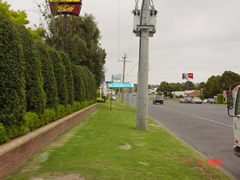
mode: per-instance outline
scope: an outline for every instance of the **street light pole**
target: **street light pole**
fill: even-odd
[[[137,116],[136,129],[139,130],[147,130],[148,107],[148,77],[149,57],[149,21],[150,15],[149,4],[149,0],[143,0],[142,5],[141,11],[140,28],[140,47],[139,60],[138,79],[138,83],[137,104]]]

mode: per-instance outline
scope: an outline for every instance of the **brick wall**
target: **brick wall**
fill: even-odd
[[[67,116],[57,121],[51,123],[47,125],[25,135],[15,139],[7,143],[0,146],[0,179],[16,168],[27,159],[41,148],[50,142],[70,128],[76,125],[80,121],[96,110],[96,103],[84,109]]]

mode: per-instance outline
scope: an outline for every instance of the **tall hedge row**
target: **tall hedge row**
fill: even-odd
[[[10,126],[14,125],[19,126],[23,123],[23,118],[25,111],[26,107],[25,86],[25,78],[23,53],[22,48],[18,34],[15,27],[11,22],[0,15],[0,122],[5,126]]]
[[[44,112],[46,100],[46,97],[44,93],[43,86],[43,80],[41,70],[40,62],[35,45],[29,32],[23,25],[17,25],[16,27],[19,33],[23,50],[24,57],[25,63],[25,80],[26,100],[26,110],[29,112],[33,112],[39,115],[40,115]]]
[[[33,42],[32,38],[24,26],[16,25],[12,24],[9,20],[0,15],[0,144],[4,142],[8,139],[14,138],[27,132],[35,129],[50,122],[73,112],[95,102],[96,102],[96,81],[94,76],[87,67],[72,65],[69,56],[63,52],[59,52],[46,46],[43,42]]]
[[[61,104],[65,106],[68,104],[69,94],[68,96],[68,91],[67,87],[66,78],[65,68],[62,62],[60,54],[54,49],[49,47],[48,52],[53,64],[54,74],[55,76],[58,93],[58,96],[59,104]]]
[[[41,42],[37,42],[36,44],[38,51],[41,63],[41,69],[43,77],[44,85],[43,84],[44,91],[46,94],[46,107],[51,108],[57,109],[58,104],[58,97],[57,86],[53,68],[53,66],[51,58],[50,58],[47,50],[47,46],[43,43]]]
[[[73,105],[74,99],[74,84],[72,71],[72,67],[70,59],[68,55],[61,51],[60,53],[62,61],[63,64],[65,68],[66,78],[67,85],[68,91],[68,95],[69,99],[68,100],[68,104],[69,104]]]

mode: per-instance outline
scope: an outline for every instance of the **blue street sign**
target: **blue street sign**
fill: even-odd
[[[109,83],[108,86],[108,88],[130,88],[134,87],[134,84],[130,83]]]

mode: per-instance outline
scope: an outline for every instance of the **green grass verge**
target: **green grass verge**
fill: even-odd
[[[109,179],[147,179],[156,180],[161,179],[166,180],[171,179],[182,179],[186,180],[199,179],[230,179],[221,171],[214,167],[206,166],[206,159],[201,156],[157,124],[157,123],[149,119],[147,131],[136,131],[136,110],[129,106],[129,113],[125,104],[118,102],[113,102],[113,108],[111,112],[109,110],[109,104],[98,104],[98,110],[75,127],[67,132],[62,136],[36,154],[17,170],[4,179],[8,180],[12,179],[17,180],[40,178],[45,179],[53,179],[58,176],[63,176],[69,174],[81,175],[85,180],[92,179],[96,180]],[[125,146],[131,149],[122,149]],[[198,164],[201,159],[202,165]],[[185,163],[188,158],[187,167]]]

